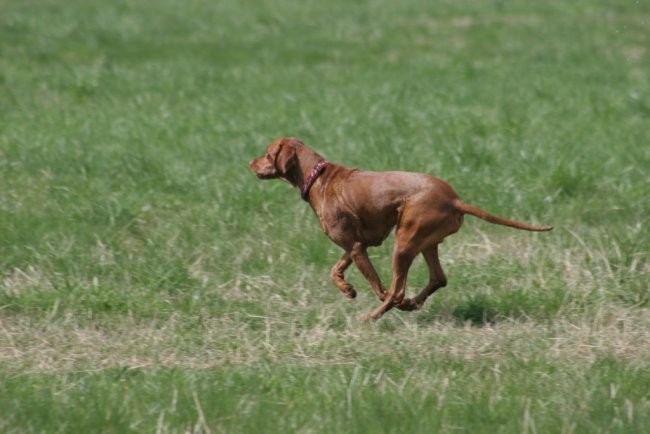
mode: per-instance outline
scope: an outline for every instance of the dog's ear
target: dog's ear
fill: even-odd
[[[276,156],[275,163],[276,168],[278,172],[281,176],[287,174],[297,163],[297,156],[296,147],[293,142],[287,141],[288,142],[283,142]]]

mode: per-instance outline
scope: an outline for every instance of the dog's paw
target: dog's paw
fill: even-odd
[[[360,315],[359,318],[361,321],[366,322],[371,322],[376,320],[376,319],[372,314],[370,311],[369,313],[365,313]]]
[[[405,298],[396,306],[399,310],[406,311],[412,311],[417,310],[421,307],[417,303],[417,302],[412,299]]]
[[[348,285],[348,286],[342,289],[341,290],[341,291],[345,297],[347,297],[349,299],[355,299],[357,295],[357,293],[355,289],[350,285]]]

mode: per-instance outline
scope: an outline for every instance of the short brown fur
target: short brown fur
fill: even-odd
[[[358,170],[331,163],[316,180],[308,193],[307,200],[318,217],[323,230],[331,240],[343,249],[344,253],[331,270],[331,277],[343,294],[349,298],[356,298],[356,291],[344,278],[345,271],[353,261],[369,282],[375,294],[382,302],[378,308],[364,315],[364,319],[377,319],[393,307],[403,310],[418,310],[430,295],[447,284],[447,279],[441,267],[438,256],[438,246],[444,238],[458,231],[462,225],[464,213],[473,215],[492,223],[530,231],[549,231],[552,226],[535,226],[497,217],[461,201],[450,185],[433,176],[409,172],[375,172]],[[264,155],[250,162],[250,167],[260,179],[281,178],[299,189],[303,185],[312,169],[323,158],[296,138],[279,138],[269,145]],[[392,257],[392,279],[389,291],[385,289],[368,257],[367,247],[380,245],[390,233],[395,226],[395,241]],[[405,298],[407,273],[415,257],[422,252],[429,269],[430,278],[425,288],[414,298]]]

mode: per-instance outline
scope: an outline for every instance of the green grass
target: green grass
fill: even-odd
[[[645,1],[455,1],[289,2],[187,1],[7,0],[0,5],[0,432],[73,432],[326,432],[640,433],[650,431],[650,32],[650,8]],[[373,325],[357,319],[378,304],[358,270],[347,273],[361,294],[354,302],[344,299],[329,280],[329,270],[341,253],[322,233],[310,209],[286,183],[257,181],[246,163],[281,135],[296,135],[334,162],[375,170],[399,169],[430,173],[449,181],[466,201],[503,216],[556,227],[552,233],[534,234],[498,227],[468,216],[462,230],[444,243],[440,255],[450,283],[416,313],[392,312]],[[389,281],[391,242],[370,252],[383,280]],[[428,280],[419,258],[409,277],[410,294]]]

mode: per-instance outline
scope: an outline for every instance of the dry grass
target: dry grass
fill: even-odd
[[[93,371],[118,366],[128,367],[169,366],[195,369],[234,365],[254,365],[261,362],[309,366],[353,364],[378,357],[397,362],[405,358],[415,365],[436,354],[460,360],[487,359],[496,361],[512,358],[523,361],[537,359],[560,365],[589,365],[599,358],[610,357],[635,368],[647,367],[650,362],[650,319],[646,309],[614,302],[609,295],[621,288],[620,273],[639,279],[649,274],[650,265],[645,254],[632,255],[629,263],[613,266],[609,260],[624,260],[618,247],[606,248],[598,237],[590,237],[590,246],[576,233],[564,232],[567,246],[550,250],[537,236],[527,237],[508,231],[484,232],[480,225],[471,224],[463,233],[444,245],[443,261],[453,284],[434,296],[423,313],[393,313],[375,325],[363,323],[356,318],[375,303],[369,292],[353,303],[341,299],[327,279],[326,270],[307,269],[297,276],[290,288],[266,273],[258,276],[237,273],[233,280],[221,283],[202,255],[188,265],[188,272],[207,292],[203,297],[225,294],[228,305],[217,316],[208,308],[199,308],[189,313],[177,312],[153,320],[130,315],[92,320],[76,311],[59,311],[58,300],[45,314],[35,317],[0,309],[0,363],[11,372],[42,372]],[[502,288],[531,288],[534,297],[542,295],[554,285],[559,285],[566,293],[559,310],[547,318],[500,315],[496,320],[474,325],[450,314],[444,305],[457,303],[474,292],[485,293],[488,300],[509,297],[502,289],[486,285],[471,290],[466,287],[468,274],[485,269],[484,262],[496,259],[502,265],[519,267],[527,272],[499,276],[497,285]],[[44,272],[30,266],[25,270],[13,269],[2,280],[2,291],[18,296],[33,287],[53,290]],[[290,253],[276,252],[276,258],[268,265],[280,269],[295,260]],[[386,266],[389,247],[383,247],[375,261]],[[250,249],[242,252],[239,261],[251,260],[255,253]],[[111,257],[112,253],[105,245],[97,245],[102,257]],[[365,289],[363,279],[353,270],[351,278]],[[413,274],[421,279],[423,270]],[[314,290],[314,277],[319,281]]]
[[[513,359],[524,361],[536,359],[559,365],[588,366],[599,358],[610,357],[635,368],[650,367],[650,320],[644,311],[614,306],[605,306],[591,311],[589,315],[570,315],[545,324],[532,321],[506,321],[480,327],[449,322],[437,322],[421,326],[413,317],[401,315],[388,319],[390,332],[380,324],[369,325],[347,317],[343,326],[332,325],[347,313],[335,305],[322,306],[312,324],[307,326],[286,316],[274,316],[271,303],[268,316],[250,316],[235,313],[221,318],[211,318],[207,313],[190,337],[186,322],[175,315],[164,321],[148,322],[126,317],[109,327],[98,325],[80,326],[72,315],[66,315],[53,323],[22,317],[3,318],[0,322],[0,363],[11,372],[40,372],[93,371],[118,366],[128,367],[163,366],[197,369],[231,365],[252,365],[262,362],[308,366],[353,364],[376,357],[419,363],[435,355],[444,355],[460,360],[488,359],[495,361]]]

